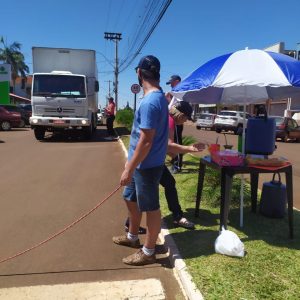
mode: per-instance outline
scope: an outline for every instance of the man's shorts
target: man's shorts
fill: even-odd
[[[144,169],[136,169],[133,175],[132,181],[129,185],[124,188],[123,194],[123,198],[128,201],[137,202],[138,207],[141,212],[146,211],[152,211],[156,210],[160,208],[159,201],[159,184],[160,180],[163,170],[163,165],[161,166],[152,168]]]

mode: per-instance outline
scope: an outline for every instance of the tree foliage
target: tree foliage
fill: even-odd
[[[25,63],[25,59],[23,54],[21,51],[21,44],[18,42],[13,42],[12,44],[8,45],[5,43],[3,37],[1,37],[0,42],[0,61],[4,61],[3,62],[11,65],[12,79],[15,86],[16,77],[20,76],[24,78],[26,78],[26,74],[29,73],[29,68]]]

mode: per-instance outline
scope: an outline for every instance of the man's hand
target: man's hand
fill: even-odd
[[[197,143],[190,146],[190,152],[200,152],[204,150],[206,145],[203,143]]]
[[[126,169],[125,168],[121,176],[120,181],[120,185],[123,186],[129,185],[132,179],[132,174]]]

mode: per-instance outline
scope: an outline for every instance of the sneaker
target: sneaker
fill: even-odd
[[[181,171],[181,169],[177,167],[174,167],[174,165],[171,169],[171,173],[174,174],[180,173]]]
[[[191,229],[191,230],[195,229],[195,224],[192,222],[183,217],[180,220],[174,221],[174,226],[177,227],[181,227],[187,229]]]
[[[123,263],[130,265],[137,266],[141,266],[145,265],[152,264],[156,263],[156,259],[155,254],[148,256],[145,254],[144,253],[142,249],[139,249],[137,252],[125,258],[122,259]]]
[[[141,247],[139,239],[135,240],[137,241],[132,241],[127,238],[127,235],[125,235],[121,236],[113,237],[113,242],[116,244],[133,248],[139,248]]]

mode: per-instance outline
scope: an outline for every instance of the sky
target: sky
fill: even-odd
[[[123,107],[128,103],[133,108],[134,96],[130,90],[131,84],[138,83],[134,69],[142,56],[151,54],[159,58],[161,65],[161,86],[166,93],[170,88],[166,83],[172,74],[177,74],[184,78],[197,68],[209,60],[221,55],[243,49],[247,47],[251,49],[261,49],[283,41],[286,49],[295,49],[300,41],[298,21],[299,17],[298,6],[300,0],[173,0],[164,15],[140,53],[129,67],[119,74],[119,108]],[[21,50],[24,54],[26,63],[32,72],[32,63],[31,50],[32,46],[67,48],[92,49],[96,51],[97,55],[98,77],[100,85],[99,98],[99,105],[105,106],[109,88],[109,80],[111,91],[114,78],[114,69],[115,43],[109,40],[104,39],[104,32],[114,32],[122,34],[122,39],[119,43],[119,56],[120,64],[128,55],[128,49],[135,39],[146,37],[147,22],[144,22],[144,31],[137,37],[137,29],[141,28],[142,22],[145,18],[147,7],[152,4],[157,9],[162,0],[49,0],[8,0],[0,0],[0,9],[1,19],[0,34],[8,45],[16,41],[22,44]]]

